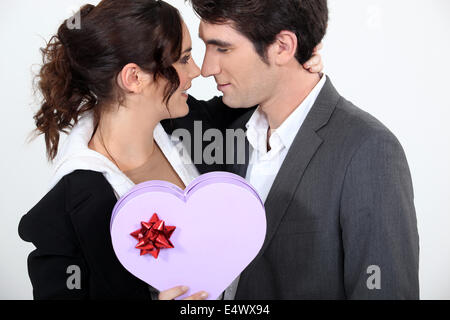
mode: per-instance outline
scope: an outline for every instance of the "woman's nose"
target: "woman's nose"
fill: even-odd
[[[194,60],[193,65],[193,67],[191,73],[191,78],[193,79],[198,77],[201,73],[201,71],[197,64],[196,64]]]

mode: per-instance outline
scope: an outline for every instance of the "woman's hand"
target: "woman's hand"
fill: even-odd
[[[173,300],[178,297],[184,294],[188,291],[189,288],[184,286],[179,286],[163,291],[159,293],[159,300]],[[208,297],[208,293],[204,291],[200,291],[182,300],[204,300]]]
[[[310,60],[307,61],[303,66],[305,69],[312,73],[319,73],[323,71],[324,67],[322,60],[322,58],[319,52],[323,47],[323,45],[321,42],[319,45],[315,47],[313,54],[313,55]]]

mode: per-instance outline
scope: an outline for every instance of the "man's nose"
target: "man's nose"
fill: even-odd
[[[208,77],[216,75],[220,73],[221,71],[220,66],[217,60],[212,58],[207,54],[206,53],[202,66],[201,73],[203,77]]]

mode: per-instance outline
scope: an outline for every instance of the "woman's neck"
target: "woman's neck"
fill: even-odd
[[[102,114],[96,130],[89,144],[90,148],[102,154],[113,162],[123,172],[137,168],[144,164],[148,160],[155,150],[155,144],[153,136],[154,129],[161,119],[153,115],[143,115],[129,108],[120,107],[113,109],[116,111],[107,111]]]

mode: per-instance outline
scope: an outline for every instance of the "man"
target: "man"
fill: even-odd
[[[190,97],[191,119],[207,119],[210,127],[221,127],[246,130],[247,136],[245,154],[237,154],[228,169],[244,177],[256,188],[265,204],[267,221],[267,235],[262,249],[254,260],[225,292],[225,299],[419,299],[418,267],[419,245],[411,179],[407,161],[401,146],[393,134],[377,120],[353,105],[338,94],[328,77],[310,73],[301,66],[311,57],[314,48],[323,38],[327,29],[328,13],[327,0],[238,0],[232,1],[191,0],[194,9],[201,19],[200,36],[207,46],[202,69],[203,77],[213,76],[224,96],[204,103]],[[213,113],[223,112],[224,104],[233,109],[244,108],[233,123],[221,113],[215,118]],[[243,156],[245,164],[239,164],[237,160]],[[184,126],[182,120],[175,125]]]

